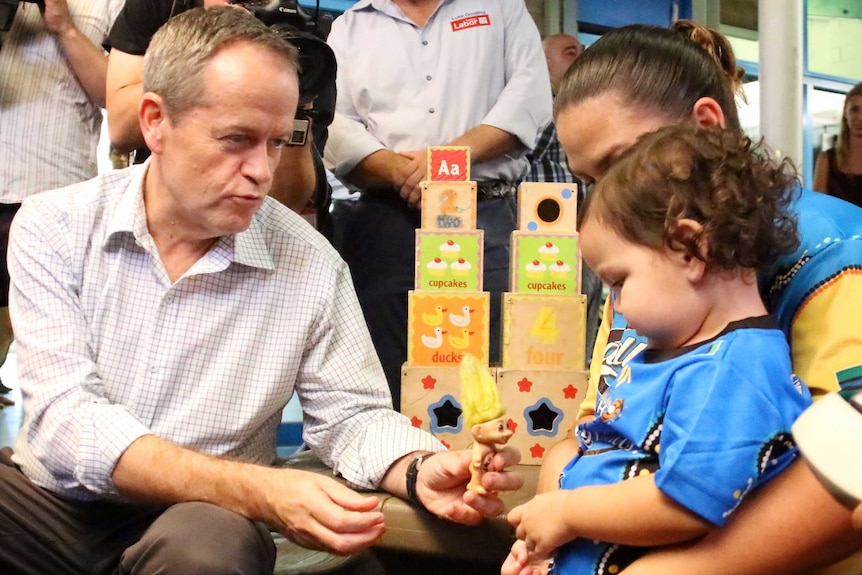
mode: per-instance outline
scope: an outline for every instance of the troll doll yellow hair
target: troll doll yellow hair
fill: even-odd
[[[462,409],[465,422],[470,428],[474,425],[496,419],[505,414],[505,408],[499,395],[495,380],[487,368],[475,357],[469,354],[465,354],[460,364],[461,394]]]

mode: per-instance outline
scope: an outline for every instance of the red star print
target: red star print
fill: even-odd
[[[579,390],[570,384],[569,386],[563,389],[565,399],[572,399],[576,398]]]
[[[533,382],[526,377],[518,382],[519,392],[525,393],[530,392]]]
[[[434,389],[436,384],[437,380],[430,375],[428,375],[421,380],[423,384],[423,389]]]
[[[418,416],[413,416],[411,419],[411,424],[415,427],[420,428],[422,424],[422,420],[417,417]]]
[[[518,424],[513,420],[508,418],[507,423],[507,429],[511,430],[514,433],[516,431]]]
[[[451,449],[451,445],[447,441],[441,440],[441,442],[447,449]]]
[[[542,446],[537,443],[530,448],[531,457],[535,459],[541,459],[543,456],[545,450]]]

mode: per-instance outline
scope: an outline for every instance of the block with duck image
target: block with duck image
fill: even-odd
[[[489,320],[490,294],[486,292],[435,292],[409,291],[408,296],[408,365],[431,367],[459,366],[464,354],[471,354],[487,365],[489,361]]]
[[[517,230],[511,234],[510,291],[514,293],[526,293],[556,295],[575,295],[581,293],[581,258],[577,234],[568,235],[527,233]]]
[[[504,293],[502,305],[502,367],[532,370],[581,370],[585,368],[585,347],[586,295],[555,296],[528,294]]]
[[[574,426],[580,405],[585,397],[589,372],[582,370],[529,370],[498,368],[496,372],[497,384],[501,398],[506,408],[507,425],[515,432],[507,444],[520,450],[522,464],[540,465],[548,449],[563,439]]]
[[[477,185],[475,181],[422,181],[420,187],[422,192],[421,201],[421,228],[426,229],[467,230],[476,230]]]
[[[408,417],[414,426],[428,431],[451,449],[466,449],[473,441],[470,431],[466,426],[462,414],[460,370],[458,366],[441,367],[410,366],[406,363],[402,366],[401,389],[401,413]]]
[[[577,232],[577,212],[578,190],[577,183],[522,182],[518,190],[518,229],[524,232],[551,234],[573,234]]]
[[[425,291],[464,291],[473,292],[482,291],[483,248],[484,230],[463,231],[433,230],[416,229],[416,256],[415,289]]]

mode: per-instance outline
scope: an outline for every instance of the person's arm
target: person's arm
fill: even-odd
[[[515,528],[516,538],[525,541],[529,556],[528,563],[550,557],[560,546],[579,537],[633,546],[660,546],[687,541],[707,533],[712,525],[667,496],[657,488],[652,474],[612,484],[581,487],[573,490],[559,490],[538,495],[533,499],[509,512],[507,519]]]
[[[138,108],[142,94],[143,55],[129,54],[114,48],[109,52],[106,83],[106,103],[109,138],[114,148],[123,153],[128,153],[145,145],[138,118]]]
[[[280,159],[273,176],[273,182],[268,195],[272,197],[287,207],[299,213],[302,209],[306,207],[316,191],[317,178],[314,164],[313,151],[313,138],[309,130],[306,142],[303,146],[286,146],[282,148]]]
[[[694,572],[700,575],[786,575],[810,573],[812,569],[837,561],[862,547],[862,533],[853,531],[850,512],[836,501],[823,487],[804,462],[800,460],[761,489],[748,496],[723,528],[714,530],[701,540],[690,545],[654,551],[635,562],[623,571],[623,575],[687,575]]]
[[[818,154],[815,165],[814,174],[814,180],[812,188],[815,191],[823,193],[828,193],[829,161],[828,156],[826,152],[822,152]]]
[[[107,60],[104,50],[96,45],[75,26],[66,0],[45,0],[42,15],[46,27],[58,40],[70,67],[90,100],[99,107],[105,107],[105,92]]]
[[[331,478],[309,472],[260,466],[208,456],[175,446],[152,435],[146,435],[133,442],[119,459],[112,475],[114,484],[119,492],[137,500],[168,504],[191,501],[207,502],[251,519],[263,522],[302,546],[343,554],[353,553],[371,546],[385,531],[382,511],[376,510],[378,498],[360,495]]]

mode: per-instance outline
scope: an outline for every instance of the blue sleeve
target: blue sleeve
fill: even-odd
[[[797,451],[789,432],[791,424],[810,402],[808,393],[790,373],[789,363],[779,362],[771,371],[759,361],[751,361],[757,354],[756,348],[745,363],[735,364],[727,358],[689,364],[675,374],[661,433],[660,468],[656,473],[656,484],[661,491],[693,512],[716,525],[722,526],[746,493],[772,477],[794,460]]]

